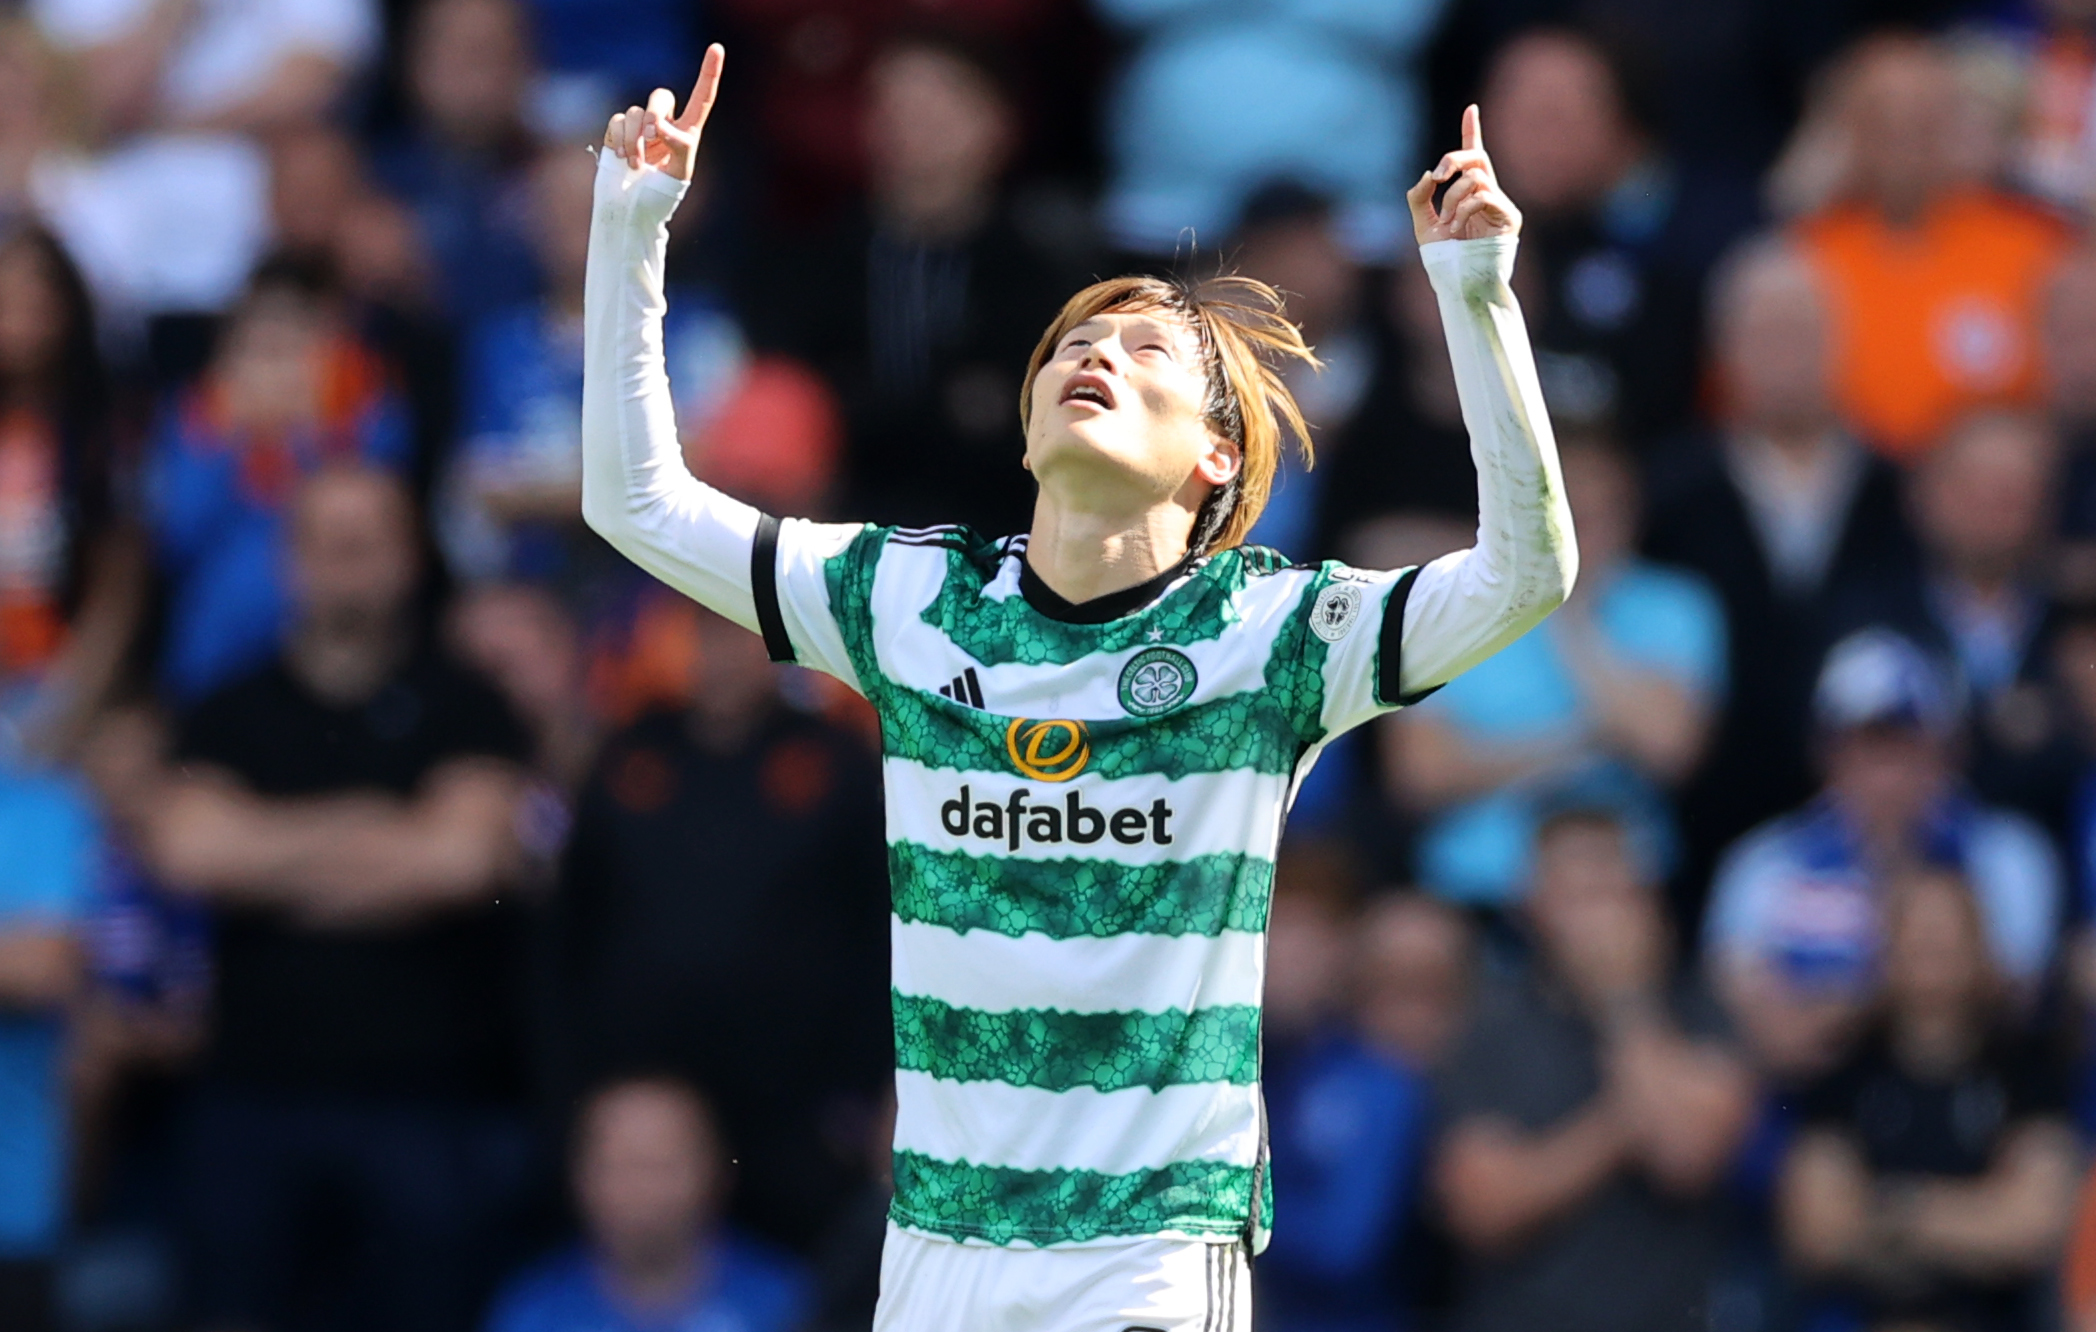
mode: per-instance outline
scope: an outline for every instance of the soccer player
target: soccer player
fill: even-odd
[[[1266,500],[1284,435],[1308,436],[1272,362],[1313,358],[1271,288],[1247,279],[1102,281],[1071,298],[1035,349],[1019,403],[1038,500],[1030,534],[992,540],[955,526],[908,530],[774,518],[697,482],[682,464],[661,351],[666,223],[685,190],[725,56],[713,46],[682,116],[667,89],[611,119],[600,161],[587,281],[584,514],[599,533],[655,576],[763,636],[773,656],[832,674],[870,699],[881,719],[892,891],[892,1001],[898,1064],[893,1203],[877,1325],[884,1332],[1189,1332],[1250,1327],[1248,1256],[1262,1246],[1271,1219],[1258,1074],[1263,933],[1281,824],[1293,790],[1334,735],[1418,699],[1536,625],[1569,594],[1577,561],[1553,445],[1519,309],[1508,285],[1521,216],[1495,182],[1474,107],[1464,114],[1463,142],[1409,191],[1420,251],[1438,292],[1480,480],[1476,546],[1413,570],[1302,566],[1241,543]]]

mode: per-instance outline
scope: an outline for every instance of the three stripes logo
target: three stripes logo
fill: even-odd
[[[969,666],[961,675],[957,676],[948,684],[940,687],[937,691],[940,695],[956,702],[979,709],[986,707],[975,668]]]
[[[1036,781],[1058,783],[1073,779],[1085,769],[1091,756],[1088,733],[1083,722],[1072,720],[1038,720],[1017,718],[1007,727],[1006,742],[1008,757],[1020,775]]]

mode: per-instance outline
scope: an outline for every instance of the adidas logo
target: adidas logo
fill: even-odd
[[[986,707],[975,668],[970,667],[936,692],[956,702],[979,709]]]

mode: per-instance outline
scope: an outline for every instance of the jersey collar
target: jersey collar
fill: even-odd
[[[1019,586],[1021,594],[1032,609],[1046,618],[1064,623],[1086,625],[1104,624],[1123,617],[1152,603],[1176,580],[1184,575],[1196,560],[1196,554],[1190,550],[1176,564],[1142,583],[1081,602],[1071,602],[1050,588],[1035,572],[1022,553],[1020,560]]]

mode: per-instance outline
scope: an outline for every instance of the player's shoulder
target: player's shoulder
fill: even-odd
[[[883,584],[900,589],[943,588],[951,592],[966,588],[978,591],[997,581],[1008,565],[1024,557],[1025,537],[988,537],[965,525],[948,524],[914,528],[894,527],[871,529],[862,539],[870,562],[880,568]]]

